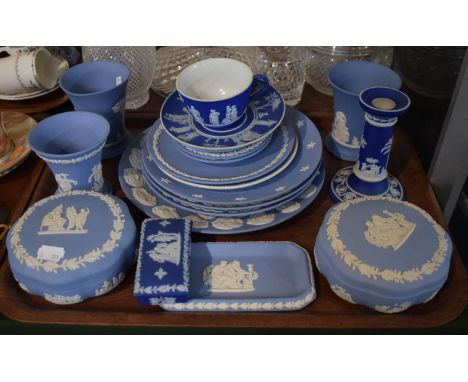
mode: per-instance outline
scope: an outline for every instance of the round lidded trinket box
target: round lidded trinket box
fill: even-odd
[[[447,279],[452,249],[452,244],[448,234],[428,213],[411,203],[378,197],[365,197],[340,203],[330,209],[327,213],[318,234],[314,251],[317,268],[327,279],[333,291],[340,297],[348,302],[365,305],[382,313],[395,313],[403,311],[415,304],[428,302],[437,294]]]
[[[7,238],[8,258],[13,275],[23,289],[32,294],[40,296],[53,303],[68,304],[80,302],[88,298],[101,295],[108,292],[119,284],[134,261],[135,256],[136,226],[125,203],[115,197],[91,191],[80,190],[55,195],[41,200],[32,205],[12,227]]]

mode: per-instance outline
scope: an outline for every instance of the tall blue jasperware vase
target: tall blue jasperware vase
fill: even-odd
[[[58,185],[57,193],[79,190],[92,190],[104,193],[111,192],[110,184],[103,179],[101,161],[102,151],[110,130],[109,122],[103,117],[95,113],[78,111],[72,111],[58,114],[45,119],[37,124],[31,131],[28,138],[29,145],[34,152],[45,161],[53,173]]]
[[[98,60],[77,65],[71,68],[61,77],[60,86],[70,99],[76,111],[87,111],[99,114],[107,119],[110,124],[110,132],[103,150],[103,158],[106,159],[119,156],[123,151],[129,141],[130,136],[125,127],[125,118],[124,120],[126,89],[130,73],[128,68],[123,64],[112,61]]]
[[[358,157],[361,138],[365,121],[364,116],[364,110],[360,107],[359,100],[359,94],[365,89],[378,86],[399,89],[402,83],[398,74],[386,66],[364,61],[351,61],[337,64],[329,70],[328,76],[329,82],[333,90],[334,102],[334,116],[332,132],[328,135],[325,142],[328,149],[337,157],[344,160],[355,162]]]

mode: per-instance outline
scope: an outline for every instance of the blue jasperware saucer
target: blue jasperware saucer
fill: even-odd
[[[145,144],[145,132],[133,140],[122,156],[119,165],[119,181],[124,193],[134,205],[150,217],[161,218],[189,218],[193,223],[193,231],[208,234],[232,234],[250,232],[268,228],[279,224],[295,216],[305,209],[318,195],[323,185],[325,173],[315,179],[311,186],[311,191],[307,190],[292,201],[284,206],[280,210],[274,209],[267,213],[255,213],[244,218],[220,217],[216,218],[201,214],[192,213],[181,207],[175,207],[160,201],[148,186],[142,172],[141,149]],[[243,199],[240,192],[238,199]],[[240,200],[236,203],[246,202],[244,200]]]
[[[280,125],[285,113],[285,104],[281,94],[272,86],[270,91],[263,92],[252,99],[245,114],[236,125],[225,129],[208,128],[196,121],[188,111],[177,91],[173,92],[165,101],[161,110],[161,120],[163,126],[171,136],[184,146],[198,148],[202,147],[204,150],[223,151],[227,148],[239,148],[250,145],[272,133]]]
[[[169,178],[154,162],[150,162],[145,154],[141,158],[153,180],[163,189],[176,196],[189,201],[209,205],[224,205],[222,206],[253,204],[284,195],[289,193],[313,174],[316,170],[322,155],[322,143],[320,135],[316,127],[305,115],[288,106],[284,121],[285,126],[295,126],[298,130],[298,137],[299,147],[296,155],[290,164],[281,172],[267,181],[251,187],[239,189],[223,190],[202,189]],[[136,150],[134,155],[139,155]]]
[[[268,145],[255,157],[232,163],[220,165],[216,163],[199,163],[187,157],[180,155],[177,149],[177,145],[172,138],[161,126],[157,121],[147,135],[147,147],[151,160],[167,175],[176,180],[181,179],[188,182],[206,185],[228,185],[251,181],[271,173],[285,162],[293,152],[296,141],[296,132],[293,126],[282,126],[274,133]]]

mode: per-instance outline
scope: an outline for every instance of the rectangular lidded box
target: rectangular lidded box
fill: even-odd
[[[187,219],[154,219],[150,218],[144,220],[141,227],[137,266],[134,285],[134,295],[141,304],[152,305],[157,305],[164,303],[186,302],[189,297],[189,257],[191,245],[191,234],[192,222]]]

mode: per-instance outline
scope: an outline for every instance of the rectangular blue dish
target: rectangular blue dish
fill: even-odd
[[[184,303],[164,303],[160,304],[163,309],[173,311],[277,311],[298,310],[309,304],[316,298],[316,294],[310,259],[306,250],[291,242],[209,242],[209,243],[192,243],[190,259],[190,299]]]

